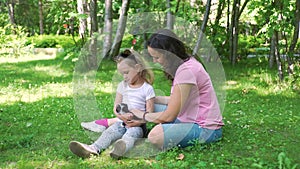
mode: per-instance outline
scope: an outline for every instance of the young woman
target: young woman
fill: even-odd
[[[153,34],[147,42],[149,54],[153,57],[153,61],[158,63],[162,66],[168,77],[173,82],[170,97],[157,97],[156,102],[164,101],[168,103],[167,109],[165,111],[153,113],[149,113],[138,110],[131,110],[137,117],[142,118],[146,121],[157,123],[157,124],[150,132],[148,136],[149,141],[154,144],[163,149],[171,148],[175,146],[184,147],[192,145],[196,142],[207,143],[213,142],[219,140],[222,136],[222,125],[223,127],[222,117],[216,95],[210,78],[208,74],[205,70],[202,64],[186,52],[185,46],[171,30],[163,29]]]
[[[117,159],[125,154],[129,150],[132,148],[135,142],[138,138],[142,138],[144,134],[142,126],[145,127],[145,124],[140,121],[133,120],[129,120],[132,116],[131,112],[124,115],[121,115],[116,112],[116,106],[122,103],[127,104],[129,109],[137,109],[143,112],[153,112],[154,108],[154,99],[155,95],[153,87],[151,86],[153,79],[153,75],[151,71],[146,68],[144,63],[141,58],[127,50],[117,57],[117,68],[119,72],[123,75],[124,80],[118,85],[117,92],[114,105],[114,112],[119,120],[103,131],[101,135],[93,144],[89,145],[81,143],[76,141],[72,141],[69,146],[70,150],[75,154],[80,157],[86,158],[93,154],[97,155],[103,150],[109,147],[112,143],[116,141],[113,149],[110,153],[110,156]]]

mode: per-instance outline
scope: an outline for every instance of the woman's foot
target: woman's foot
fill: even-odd
[[[95,121],[90,121],[92,122],[82,122],[81,125],[84,129],[89,130],[93,132],[102,133],[106,128],[105,126],[97,124]]]
[[[84,144],[76,141],[71,141],[69,145],[70,150],[76,155],[83,158],[87,158],[91,156],[92,155],[99,155],[99,153],[95,147],[91,145]]]
[[[114,145],[113,149],[110,153],[110,156],[115,159],[118,159],[123,156],[126,152],[126,144],[123,140],[119,139],[121,140],[116,141]]]

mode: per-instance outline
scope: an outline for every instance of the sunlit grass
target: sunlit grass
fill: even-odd
[[[69,74],[69,72],[67,72],[59,67],[61,67],[61,64],[59,64],[57,65],[49,66],[37,65],[31,70],[29,71],[33,71],[47,74],[48,75],[55,77],[61,77],[65,76]],[[23,71],[26,72],[26,70]]]
[[[5,56],[1,56],[0,63],[0,64],[3,63],[14,63],[25,62],[39,60],[46,60],[55,59],[56,57],[56,55],[54,54],[46,55],[43,53],[39,54],[35,54],[28,52],[26,53],[21,55],[17,57]]]
[[[34,102],[50,97],[59,97],[57,98],[66,97],[71,97],[73,93],[72,87],[72,83],[64,83],[66,84],[60,83],[47,83],[45,84],[37,87],[33,84],[28,86],[28,89],[23,88],[21,87],[17,87],[13,85],[9,85],[8,87],[2,87],[0,90],[0,104],[13,104],[16,102],[26,102],[31,103],[29,102]]]
[[[226,93],[225,108],[223,114],[225,124],[223,132],[224,136],[221,141],[212,145],[201,145],[184,149],[173,149],[148,158],[127,158],[120,160],[114,160],[109,157],[109,150],[104,151],[99,157],[83,160],[72,154],[68,149],[68,145],[71,140],[75,140],[90,144],[98,135],[93,133],[96,137],[92,137],[80,127],[81,118],[74,106],[74,88],[85,90],[91,92],[96,102],[95,118],[101,117],[114,117],[112,110],[117,75],[115,63],[110,61],[103,61],[100,69],[96,72],[73,77],[72,62],[58,58],[46,60],[36,58],[36,61],[0,63],[1,78],[0,99],[0,130],[1,134],[0,145],[0,168],[143,168],[271,168],[279,168],[280,163],[286,163],[286,159],[290,160],[292,165],[300,162],[298,157],[300,151],[298,146],[300,133],[299,122],[299,93],[292,90],[288,82],[279,83],[275,71],[260,65],[254,65],[243,62],[241,66],[231,67],[226,65]],[[157,95],[169,95],[171,83],[165,79],[161,72],[155,70],[155,81],[154,85]],[[91,111],[84,111],[83,116],[93,116]],[[185,155],[182,160],[178,159],[179,154]],[[89,103],[82,105],[89,107]]]

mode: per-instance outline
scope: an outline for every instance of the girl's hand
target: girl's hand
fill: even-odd
[[[117,117],[122,120],[122,121],[126,123],[128,121],[132,120],[133,116],[131,113],[122,114],[122,115],[117,113]]]
[[[142,125],[143,123],[140,121],[134,120],[130,120],[126,122],[125,121],[126,126],[131,127],[138,127]]]
[[[134,109],[130,111],[137,117],[141,119],[143,119],[143,116],[145,112],[143,112],[137,109]]]

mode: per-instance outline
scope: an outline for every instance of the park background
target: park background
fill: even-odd
[[[299,59],[300,49],[299,34],[300,12],[300,0],[209,0],[205,1],[197,0],[135,1],[125,0],[121,1],[101,0],[0,0],[0,75],[1,79],[0,98],[0,129],[1,133],[0,146],[0,168],[126,168],[131,167],[154,168],[299,168],[299,149],[300,133],[299,121],[300,81]],[[149,36],[145,27],[137,35],[132,31],[127,31],[126,18],[143,13],[153,13],[163,17],[151,18],[155,23],[157,19],[164,27],[176,30],[176,20],[180,18],[199,29],[195,35],[191,47],[191,53],[197,51],[204,38],[208,39],[217,51],[223,64],[226,77],[225,89],[226,93],[225,106],[223,114],[225,123],[223,140],[213,145],[199,145],[184,149],[175,148],[151,157],[135,158],[127,158],[117,161],[109,158],[106,151],[98,157],[85,160],[75,157],[68,149],[68,143],[75,139],[84,142],[91,142],[91,137],[79,126],[80,122],[74,108],[73,85],[73,77],[76,66],[81,60],[85,72],[96,70],[94,94],[100,111],[107,117],[112,117],[112,92],[109,86],[117,68],[111,58],[124,48],[133,48],[139,52],[145,49],[145,42]],[[168,93],[170,84],[160,71],[154,71],[156,77],[154,86]],[[102,44],[97,44],[96,37],[102,39]]]

